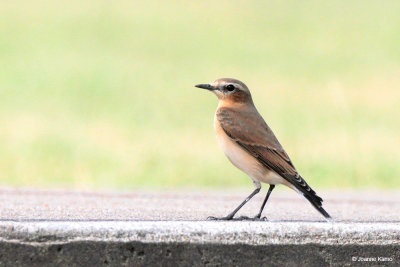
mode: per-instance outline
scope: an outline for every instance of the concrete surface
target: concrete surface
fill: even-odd
[[[248,265],[253,266],[349,266],[354,264],[391,265],[400,266],[400,192],[361,192],[341,191],[319,192],[325,201],[325,208],[336,221],[332,223],[326,222],[307,202],[291,191],[278,190],[274,191],[263,215],[269,218],[269,222],[235,221],[206,221],[207,215],[222,216],[230,212],[249,193],[245,190],[218,192],[214,191],[158,192],[79,192],[55,190],[13,189],[8,188],[0,190],[0,266],[150,266],[217,266],[221,265],[240,266]],[[239,215],[255,215],[264,196],[263,192],[250,202]]]

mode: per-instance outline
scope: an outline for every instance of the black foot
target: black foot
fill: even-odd
[[[259,216],[251,217],[245,216],[241,216],[236,219],[234,220],[243,220],[258,221],[268,221],[267,217],[257,217]]]
[[[210,216],[206,219],[209,220],[231,220],[234,218],[229,216],[222,217],[218,217]]]

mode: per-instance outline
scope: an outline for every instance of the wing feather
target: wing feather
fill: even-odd
[[[274,171],[293,185],[304,194],[307,194],[315,200],[317,205],[321,205],[322,199],[316,195],[315,191],[312,190],[305,181],[298,173],[292,162],[272,131],[261,116],[257,111],[238,111],[228,108],[220,108],[216,115],[222,128],[228,136],[261,162],[266,167]]]

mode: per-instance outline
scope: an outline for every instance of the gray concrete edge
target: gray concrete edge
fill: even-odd
[[[180,243],[203,244],[225,244],[232,245],[236,244],[255,245],[289,245],[304,244],[335,245],[400,245],[400,225],[396,223],[333,223],[319,222],[278,222],[200,221],[0,221],[0,242],[36,245],[44,245],[61,244],[85,241],[92,242],[131,242],[154,243]]]

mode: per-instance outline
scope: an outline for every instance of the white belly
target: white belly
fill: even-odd
[[[257,159],[252,156],[235,142],[230,138],[228,137],[221,127],[217,119],[215,117],[214,126],[218,143],[221,149],[231,162],[231,163],[251,177],[253,180],[270,184],[286,184],[287,182],[283,178],[273,171],[269,170],[260,163]]]

